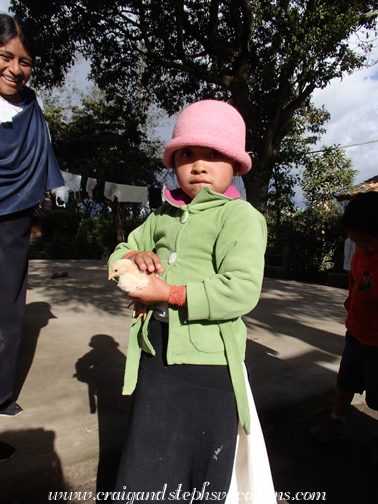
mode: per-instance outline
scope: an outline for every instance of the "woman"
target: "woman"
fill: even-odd
[[[43,200],[46,190],[65,185],[57,164],[52,149],[46,123],[34,92],[26,86],[31,74],[35,58],[35,53],[32,39],[18,21],[7,14],[0,14],[0,307],[0,416],[16,416],[22,412],[22,408],[12,400],[19,350],[21,341],[25,308],[29,243],[33,211],[36,204]],[[7,460],[13,456],[14,448],[0,442],[0,461]]]

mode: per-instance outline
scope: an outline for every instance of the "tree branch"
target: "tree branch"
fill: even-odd
[[[182,58],[185,57],[184,44],[183,15],[184,12],[182,0],[175,0],[176,23],[177,35],[177,45],[176,43],[177,52],[182,55],[181,56]]]
[[[378,16],[378,10],[376,10],[371,12],[365,13],[358,15],[358,19],[361,20],[368,19],[375,16]]]

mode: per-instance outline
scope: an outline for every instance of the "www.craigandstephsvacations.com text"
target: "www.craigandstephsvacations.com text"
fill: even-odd
[[[201,490],[194,489],[189,492],[183,491],[181,483],[174,491],[168,492],[166,484],[161,491],[151,492],[128,492],[125,486],[123,492],[99,492],[95,494],[91,492],[49,492],[48,497],[48,501],[83,501],[87,502],[91,500],[96,501],[109,501],[107,502],[120,501],[129,504],[146,500],[167,501],[182,501],[190,504],[201,501],[223,501],[226,496],[226,492],[210,492],[206,490],[210,483],[205,481]],[[293,494],[289,492],[276,492],[276,498],[280,500],[289,501],[299,501],[303,502],[316,501],[327,501],[326,492],[297,492]],[[253,502],[254,498],[253,492],[238,492],[238,502]]]

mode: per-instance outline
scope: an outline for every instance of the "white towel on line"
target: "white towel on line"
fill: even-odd
[[[129,185],[119,184],[109,182],[105,182],[104,189],[104,196],[112,202],[116,196],[119,202],[138,203],[148,202],[147,187]]]
[[[93,190],[94,188],[97,184],[97,179],[89,177],[87,179],[86,187],[86,191],[91,199],[93,199]]]
[[[65,185],[57,188],[52,189],[51,191],[56,197],[56,202],[57,206],[63,206],[69,201],[69,192],[74,192],[74,196],[77,197],[76,193],[80,193],[82,176],[63,171],[61,173],[65,182]],[[59,205],[58,198],[63,201],[63,205]]]

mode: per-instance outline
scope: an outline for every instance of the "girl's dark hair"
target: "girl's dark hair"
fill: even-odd
[[[32,59],[34,66],[35,58],[35,48],[33,38],[27,27],[14,18],[6,14],[0,14],[0,47],[11,41],[13,39],[18,36],[22,44],[26,51]]]
[[[376,234],[378,237],[378,192],[371,191],[369,192],[357,194],[347,205],[341,218],[341,224],[346,229],[353,229],[363,231],[375,236]]]

